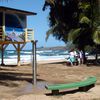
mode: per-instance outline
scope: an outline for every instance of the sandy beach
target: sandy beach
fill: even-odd
[[[32,67],[30,64],[26,65],[23,65],[19,67],[15,65],[3,66],[0,67],[0,100],[100,100],[100,66],[96,66],[92,65],[91,66],[81,65],[70,67],[72,66],[66,66],[66,65],[65,61],[62,60],[58,61],[54,60],[56,61],[40,62],[38,62],[37,67],[37,84],[35,87],[32,83]],[[77,87],[76,89],[72,89],[60,90],[61,94],[60,94],[56,96],[48,95],[52,92],[50,91],[45,89],[45,85],[48,84],[64,83],[68,83],[80,81],[85,79],[89,76],[96,76],[97,80],[95,87],[94,87],[89,90],[90,91],[84,92],[77,91]]]

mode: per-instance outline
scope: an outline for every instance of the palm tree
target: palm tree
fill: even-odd
[[[78,17],[77,13],[78,7],[78,0],[66,0],[68,1],[64,0],[46,0],[43,8],[44,11],[47,6],[51,7],[50,8],[49,19],[50,30],[47,31],[47,35],[46,39],[48,38],[51,33],[56,39],[58,39],[64,41],[66,44],[68,35],[67,33],[71,30],[69,29],[75,28],[78,26],[76,25],[78,21]]]
[[[95,49],[96,53],[95,51],[96,54],[95,59],[97,64],[98,56],[98,50],[100,50],[100,0],[95,0],[95,2],[93,2],[93,0],[92,1],[92,4],[94,9],[93,10],[93,15],[95,15],[93,21],[94,21],[93,24],[93,30],[94,28],[93,33],[93,42],[94,40],[96,51]],[[95,7],[95,5],[96,5],[96,6]]]
[[[86,45],[90,45],[90,44],[92,45],[93,44],[91,32],[91,9],[90,0],[53,0],[53,4],[52,2],[49,1],[51,0],[46,0],[45,4],[43,8],[43,11],[47,5],[48,6],[50,7],[49,20],[50,26],[50,30],[48,30],[46,39],[48,38],[51,33],[56,39],[63,40],[66,44],[68,41],[72,41],[75,45],[76,43],[76,46],[84,52],[84,60],[85,58],[85,53],[84,49]],[[48,1],[50,2],[47,2]]]
[[[94,28],[93,39],[96,44],[99,45],[100,45],[100,0],[95,0],[95,3],[94,8],[95,8],[94,11],[95,9],[94,13],[95,17],[94,15],[94,26],[93,24]],[[95,6],[95,5],[96,5],[97,6]]]

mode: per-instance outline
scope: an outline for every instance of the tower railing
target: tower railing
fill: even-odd
[[[27,29],[27,41],[35,40],[34,39],[34,33],[33,29]]]

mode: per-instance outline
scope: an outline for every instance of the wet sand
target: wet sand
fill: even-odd
[[[30,65],[24,65],[19,67],[17,66],[10,66],[12,65],[1,67],[0,70],[0,100],[100,100],[100,66],[96,66],[92,65],[90,66],[82,65],[76,66],[70,67],[72,66],[66,66],[66,63],[62,61],[52,61],[48,62],[38,62],[37,67],[37,84],[35,87],[32,83],[32,66]],[[56,96],[47,95],[52,92],[45,89],[45,87],[46,84],[67,83],[68,83],[80,81],[88,77],[89,76],[95,76],[97,77],[97,81],[95,87],[86,92],[81,92],[76,90],[78,89],[66,90],[60,91],[61,93],[60,95]]]

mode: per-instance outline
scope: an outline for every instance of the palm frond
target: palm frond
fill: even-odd
[[[67,34],[68,33],[66,28],[66,32],[65,29],[67,26],[64,25],[64,23],[60,23],[59,21],[59,24],[56,20],[56,24],[51,27],[46,33],[46,42],[51,34],[54,38],[55,36],[55,39],[60,40],[64,40],[62,41],[66,40]]]
[[[46,0],[47,2],[54,5],[55,1],[56,0]]]
[[[90,9],[91,8],[90,3],[86,2],[83,2],[79,4],[79,9],[86,10]]]
[[[75,43],[74,45],[72,41],[68,41],[66,45],[66,49],[69,51],[73,49],[75,49],[76,45],[75,47]]]
[[[73,41],[79,36],[81,29],[82,28],[77,28],[79,29],[72,29],[68,34],[68,41]]]
[[[54,30],[56,26],[57,28],[57,24],[55,25],[46,32],[46,36],[45,40],[47,41],[50,35],[54,33]]]
[[[80,23],[82,24],[85,23],[86,24],[90,24],[91,21],[88,17],[84,16],[80,19]]]
[[[96,30],[93,35],[93,40],[96,44],[100,44],[100,31]]]

